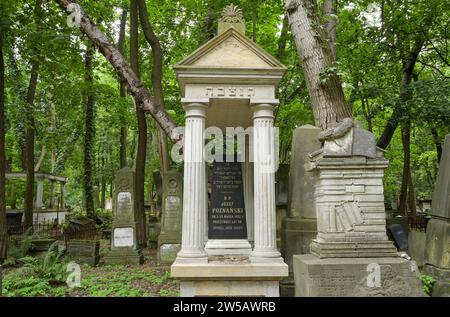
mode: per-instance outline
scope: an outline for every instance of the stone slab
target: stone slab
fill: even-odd
[[[424,264],[425,249],[426,237],[426,233],[421,231],[415,230],[411,230],[408,235],[408,255],[416,262],[419,267],[422,267]]]
[[[427,232],[425,254],[425,262],[434,266],[446,269],[450,269],[450,221],[440,219],[432,218],[427,225]]]
[[[435,267],[431,265],[425,265],[423,270],[424,274],[430,275],[436,277],[437,281],[433,286],[432,297],[450,297],[450,269],[443,269]]]
[[[116,264],[126,265],[130,264],[133,265],[138,265],[143,264],[144,260],[143,256],[142,251],[129,248],[118,248],[111,250],[109,254],[104,258],[105,264],[110,265],[118,265]]]
[[[446,136],[446,137],[441,159],[440,164],[438,175],[436,180],[435,189],[433,195],[431,213],[432,217],[437,217],[446,219],[450,219],[450,134]]]
[[[403,258],[351,258],[329,259],[320,259],[313,255],[310,254],[306,255],[294,255],[295,297],[420,297],[424,296],[417,266],[414,261],[409,261]]]
[[[181,244],[163,244],[158,247],[158,263],[164,265],[170,265],[175,261],[177,254],[181,249]]]

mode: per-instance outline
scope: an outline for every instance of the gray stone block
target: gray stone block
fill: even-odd
[[[418,275],[418,269],[415,263],[399,257],[393,258],[358,258],[320,259],[313,255],[294,255],[295,297],[420,297],[424,296],[422,289],[422,285]]]

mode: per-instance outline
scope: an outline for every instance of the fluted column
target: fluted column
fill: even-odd
[[[245,208],[246,212],[247,232],[248,241],[253,245],[254,239],[254,189],[253,182],[254,184],[253,164],[250,160],[249,154],[251,149],[249,149],[249,142],[246,142],[245,157],[245,162],[243,162],[243,178],[244,188]]]
[[[177,256],[177,261],[190,262],[207,262],[207,255],[204,249],[205,225],[207,213],[206,186],[206,172],[204,156],[204,138],[206,105],[198,103],[191,103],[184,106],[186,112],[185,119],[184,148],[184,182],[183,205],[182,234],[182,244],[181,249]]]
[[[253,135],[254,157],[254,249],[251,255],[252,262],[262,262],[278,260],[282,261],[281,255],[276,246],[276,214],[275,191],[275,170],[276,166],[275,161],[277,153],[275,153],[275,143],[273,127],[273,106],[269,104],[258,104],[253,107],[253,124],[254,128]]]

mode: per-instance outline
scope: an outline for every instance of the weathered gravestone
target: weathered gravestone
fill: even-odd
[[[321,132],[318,139],[325,141],[322,149],[311,155],[311,170],[318,172],[315,189],[315,205],[317,217],[317,235],[310,245],[310,254],[294,256],[295,295],[300,297],[321,296],[423,296],[422,287],[416,264],[400,256],[392,242],[388,238],[386,231],[383,180],[384,169],[388,166],[388,162],[383,156],[383,151],[376,147],[375,135],[362,129],[359,124],[348,118],[332,129]]]
[[[91,266],[96,266],[99,262],[100,257],[99,253],[100,245],[99,241],[87,240],[73,240],[67,242],[66,255],[73,259],[76,263],[81,264],[87,264]]]
[[[182,183],[182,174],[176,171],[169,171],[162,174],[162,179],[163,191],[162,195],[163,199],[162,212],[161,231],[158,238],[158,262],[162,264],[172,264],[181,248],[181,232],[182,210],[182,206],[183,196],[182,192],[183,188]]]
[[[276,208],[276,220],[277,226],[276,224],[277,236],[277,245],[279,245],[281,240],[279,237],[281,237],[282,222],[286,218],[287,212],[288,199],[289,187],[289,164],[280,164],[278,169],[275,175],[275,186]]]
[[[111,251],[105,258],[106,264],[143,264],[143,256],[140,249],[137,248],[136,233],[136,225],[134,209],[134,194],[135,190],[134,175],[134,171],[126,167],[118,171],[116,178],[114,204],[112,231],[111,238]]]
[[[433,296],[450,296],[450,135],[446,135],[444,148],[440,163],[439,171],[433,196],[431,212],[431,219],[427,225],[426,237],[425,260],[424,273],[437,277],[437,281],[433,287]]]
[[[294,296],[293,259],[293,254],[307,254],[309,251],[309,246],[313,238],[315,238],[317,231],[317,224],[315,211],[314,198],[315,172],[307,170],[309,162],[309,154],[320,149],[321,144],[317,138],[321,129],[310,125],[305,125],[295,129],[293,133],[290,170],[289,187],[289,193],[287,217],[282,220],[281,239],[281,251],[282,255],[289,267],[289,277],[283,280],[281,284],[281,292],[283,296]]]

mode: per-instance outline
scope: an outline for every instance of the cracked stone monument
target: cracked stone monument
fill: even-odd
[[[416,263],[400,256],[392,242],[388,238],[386,231],[383,180],[384,169],[389,165],[382,150],[376,147],[375,135],[361,128],[359,124],[348,118],[334,128],[321,132],[318,139],[325,143],[321,149],[310,154],[310,165],[308,169],[317,173],[315,192],[315,204],[317,219],[317,235],[310,245],[310,254],[302,255],[295,255],[293,260],[295,285],[295,295],[300,297],[321,296],[423,296],[422,288]]]
[[[309,253],[309,247],[312,239],[316,237],[317,231],[317,227],[316,214],[314,202],[314,190],[316,171],[308,171],[309,159],[309,153],[314,152],[320,149],[321,143],[318,138],[321,129],[311,125],[305,125],[295,129],[293,133],[290,170],[289,193],[287,217],[283,219],[281,235],[281,251],[282,255],[289,267],[289,277],[283,280],[281,286],[281,291],[284,296],[294,296],[293,255],[298,254],[305,254]]]
[[[113,205],[113,219],[111,239],[111,250],[105,258],[105,264],[143,264],[143,256],[141,250],[137,248],[136,231],[136,225],[134,207],[134,176],[135,172],[129,168],[126,167],[118,171],[115,181],[115,193]]]
[[[275,166],[275,141],[273,133],[274,111],[279,102],[276,96],[278,85],[287,69],[283,65],[245,36],[245,25],[241,10],[232,5],[225,8],[217,30],[219,34],[174,66],[181,89],[182,101],[185,110],[183,212],[181,249],[171,268],[171,275],[180,280],[180,296],[279,296],[279,281],[288,274],[288,268],[276,246]],[[227,127],[235,129],[233,136],[239,135],[235,128],[246,129],[253,126],[253,133],[247,133],[252,136],[244,144],[245,150],[238,155],[253,153],[253,161],[248,160],[251,155],[245,155],[245,162],[228,162],[213,165],[209,219],[208,218],[207,169],[204,155],[206,134],[204,129],[213,129],[217,135],[223,135]]]
[[[450,297],[450,134],[446,136],[444,148],[440,163],[438,175],[433,196],[431,212],[431,219],[427,225],[426,237],[425,258],[424,273],[430,275],[434,276],[437,280],[433,287],[432,297]]]
[[[177,171],[169,171],[162,174],[163,196],[162,210],[161,231],[158,238],[158,263],[163,264],[172,264],[181,248],[181,229],[182,207],[182,202],[183,198],[182,193],[182,174]]]

